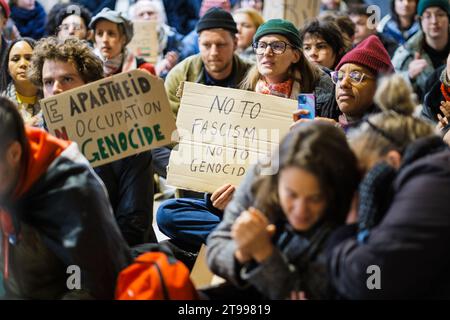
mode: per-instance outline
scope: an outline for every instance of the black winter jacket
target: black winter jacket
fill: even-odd
[[[421,139],[410,145],[404,153],[404,161],[392,184],[392,198],[380,223],[372,229],[363,242],[352,237],[338,244],[330,252],[329,266],[331,282],[340,295],[350,299],[405,299],[450,298],[450,277],[448,272],[450,265],[450,219],[448,201],[450,197],[450,151],[439,137]],[[381,289],[369,289],[367,284],[370,276],[376,274],[368,268],[372,266],[379,267]],[[389,187],[380,185],[381,189],[388,193]]]
[[[141,244],[147,242],[157,242],[156,236],[152,228],[153,214],[153,180],[152,157],[151,151],[147,151],[139,154],[115,161],[111,163],[97,167],[95,171],[103,181],[107,189],[110,201],[118,224],[122,234],[130,246]]]
[[[11,216],[17,235],[9,246],[9,277],[3,281],[8,299],[50,299],[79,298],[113,299],[117,276],[120,271],[129,264],[131,258],[129,248],[120,233],[112,213],[105,189],[90,167],[86,159],[82,157],[77,148],[74,143],[53,161],[49,167],[27,191],[15,201],[4,203],[3,208]],[[68,283],[76,284],[78,281],[69,281],[69,277],[74,274],[70,266],[79,267],[81,290],[72,290]],[[0,258],[0,267],[4,268],[4,251]]]

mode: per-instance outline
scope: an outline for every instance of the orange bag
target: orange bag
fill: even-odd
[[[117,283],[116,290],[116,300],[197,300],[198,296],[197,292],[189,276],[189,271],[185,265],[168,252],[146,252],[137,257],[132,264],[120,272]]]

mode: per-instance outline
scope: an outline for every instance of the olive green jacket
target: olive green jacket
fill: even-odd
[[[187,58],[177,65],[169,72],[165,81],[165,87],[172,110],[176,116],[180,105],[180,98],[176,95],[181,82],[186,81],[204,84],[205,80],[204,65],[199,54],[198,54]],[[236,87],[243,80],[248,70],[251,68],[252,64],[241,59],[235,54],[233,58],[233,72],[235,76],[235,81]]]

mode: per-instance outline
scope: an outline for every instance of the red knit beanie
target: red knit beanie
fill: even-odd
[[[366,67],[372,71],[378,76],[379,73],[390,73],[394,72],[394,68],[392,64],[388,53],[381,42],[377,36],[371,35],[342,57],[342,58],[336,68],[338,71],[345,63],[352,63]]]

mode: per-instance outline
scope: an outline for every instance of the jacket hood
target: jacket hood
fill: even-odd
[[[25,161],[25,168],[22,170],[20,178],[14,194],[16,199],[18,198],[29,190],[32,185],[45,173],[51,164],[70,144],[70,142],[59,139],[40,129],[30,127],[26,127],[26,133],[28,140],[28,152],[24,154],[27,158]]]

